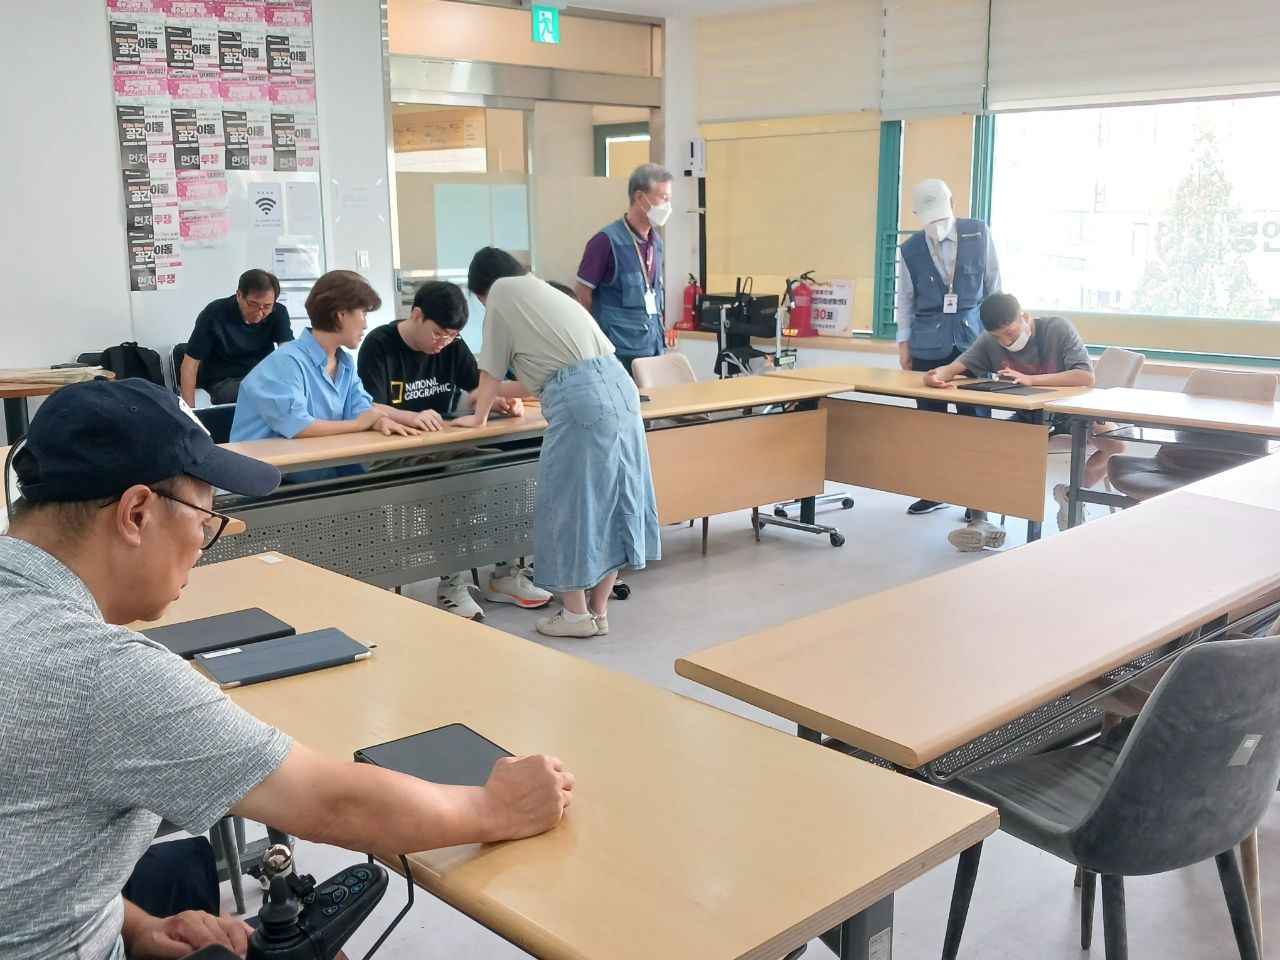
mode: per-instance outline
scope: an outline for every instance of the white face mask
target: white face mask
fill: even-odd
[[[928,225],[928,229],[939,242],[949,234],[955,221],[953,217],[949,217],[941,220],[934,221]]]
[[[1005,348],[1011,352],[1020,352],[1027,346],[1031,337],[1031,332],[1029,327],[1025,322],[1022,326],[1022,331],[1016,340]]]
[[[651,206],[647,212],[647,216],[650,223],[655,227],[659,228],[663,227],[670,217],[673,212],[671,202],[668,201],[661,204]]]

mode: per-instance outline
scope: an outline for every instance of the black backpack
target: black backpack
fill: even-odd
[[[166,386],[159,354],[150,348],[141,347],[135,342],[125,342],[108,348],[101,355],[100,365],[114,374],[117,380],[135,377],[145,379],[161,386]]]

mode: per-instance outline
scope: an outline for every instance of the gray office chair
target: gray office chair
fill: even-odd
[[[1255,830],[1274,794],[1280,774],[1280,699],[1273,695],[1280,681],[1280,638],[1221,641],[1190,649],[1174,662],[1139,715],[1090,743],[1021,758],[956,780],[955,790],[999,809],[1002,830],[1083,869],[1081,945],[1087,949],[1092,938],[1094,874],[1102,874],[1104,929],[1107,960],[1127,960],[1123,878],[1171,871],[1215,857],[1241,960],[1257,960],[1259,952],[1235,848]],[[956,960],[983,845],[977,844],[960,856],[942,960]]]
[[[232,403],[195,408],[193,412],[209,432],[215,443],[229,443],[231,428],[233,423],[236,405]]]
[[[1174,431],[1174,435],[1182,442],[1161,445],[1153,458],[1117,455],[1108,462],[1108,478],[1112,486],[1133,500],[1141,502],[1201,479],[1261,457],[1268,452],[1268,443],[1260,437],[1226,436],[1212,439],[1212,447],[1203,436]],[[1241,373],[1209,369],[1195,370],[1187,379],[1182,392],[1194,396],[1273,403],[1276,397],[1277,377],[1268,373]]]

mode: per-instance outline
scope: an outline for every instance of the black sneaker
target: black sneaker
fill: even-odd
[[[966,508],[964,518],[966,524],[973,522],[976,518],[976,511],[971,508]]]
[[[921,515],[933,512],[940,509],[944,509],[949,505],[944,503],[923,499],[916,501],[908,507],[907,513],[910,515]]]

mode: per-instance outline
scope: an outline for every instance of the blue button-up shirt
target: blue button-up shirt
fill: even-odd
[[[354,419],[374,404],[358,377],[354,360],[347,351],[339,349],[336,375],[331,378],[326,370],[327,354],[308,328],[296,341],[283,344],[255,367],[241,383],[231,432],[231,441],[238,441],[279,437],[292,438],[316,420],[346,421]]]

